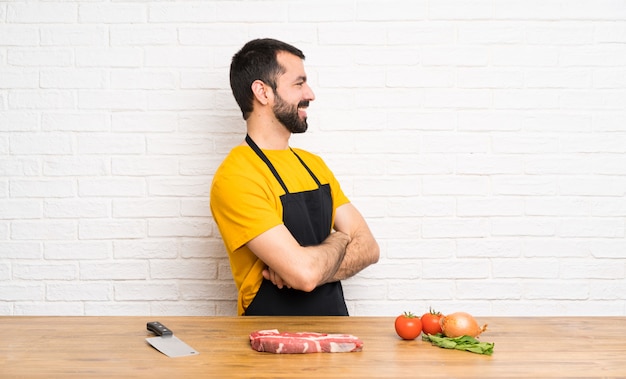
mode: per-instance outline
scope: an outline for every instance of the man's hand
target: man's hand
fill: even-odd
[[[269,267],[267,267],[267,268],[263,270],[263,277],[268,280],[269,280],[280,289],[284,287],[291,288],[278,274]]]

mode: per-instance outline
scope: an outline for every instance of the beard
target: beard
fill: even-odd
[[[307,118],[301,119],[298,113],[298,107],[306,107],[309,105],[309,101],[301,101],[295,106],[288,103],[277,94],[275,95],[276,102],[273,108],[275,116],[285,127],[288,130],[292,133],[304,133],[308,127]]]

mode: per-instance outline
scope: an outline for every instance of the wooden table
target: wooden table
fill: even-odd
[[[65,317],[0,316],[0,378],[7,378],[135,378],[263,378],[413,378],[417,377],[444,378],[626,378],[626,317],[544,318],[479,318],[479,322],[489,324],[489,330],[481,336],[481,341],[495,342],[494,355],[487,356],[436,347],[420,340],[405,341],[396,337],[391,317]],[[364,351],[356,353],[327,353],[282,355],[256,352],[250,348],[248,336],[251,331],[274,328],[284,331],[311,331],[354,334],[364,341]],[[169,358],[147,344],[144,338],[154,336],[145,330],[147,321],[159,321],[172,329],[179,338],[200,352],[197,356]]]

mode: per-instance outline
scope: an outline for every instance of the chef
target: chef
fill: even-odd
[[[247,43],[232,58],[230,73],[231,90],[246,122],[247,133],[240,144],[231,150],[215,173],[211,188],[210,203],[212,214],[228,251],[232,273],[238,290],[238,315],[348,315],[341,282],[379,260],[379,247],[364,218],[343,192],[335,176],[320,157],[304,150],[289,146],[291,133],[304,133],[307,129],[307,108],[316,97],[308,84],[304,66],[304,54],[294,46],[274,39],[256,39]]]

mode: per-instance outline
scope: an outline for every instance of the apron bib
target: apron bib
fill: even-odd
[[[333,206],[329,183],[322,185],[317,178],[300,157],[292,149],[293,153],[318,185],[318,189],[294,193],[290,193],[276,170],[266,156],[250,137],[246,135],[246,142],[266,164],[286,193],[280,197],[283,208],[283,220],[284,224],[301,246],[317,245],[324,241],[330,233],[332,225],[332,214]],[[309,292],[284,287],[280,289],[267,279],[263,279],[261,286],[254,299],[246,310],[245,315],[296,315],[300,316],[313,315],[332,315],[347,316],[348,313],[340,281],[324,284]]]

